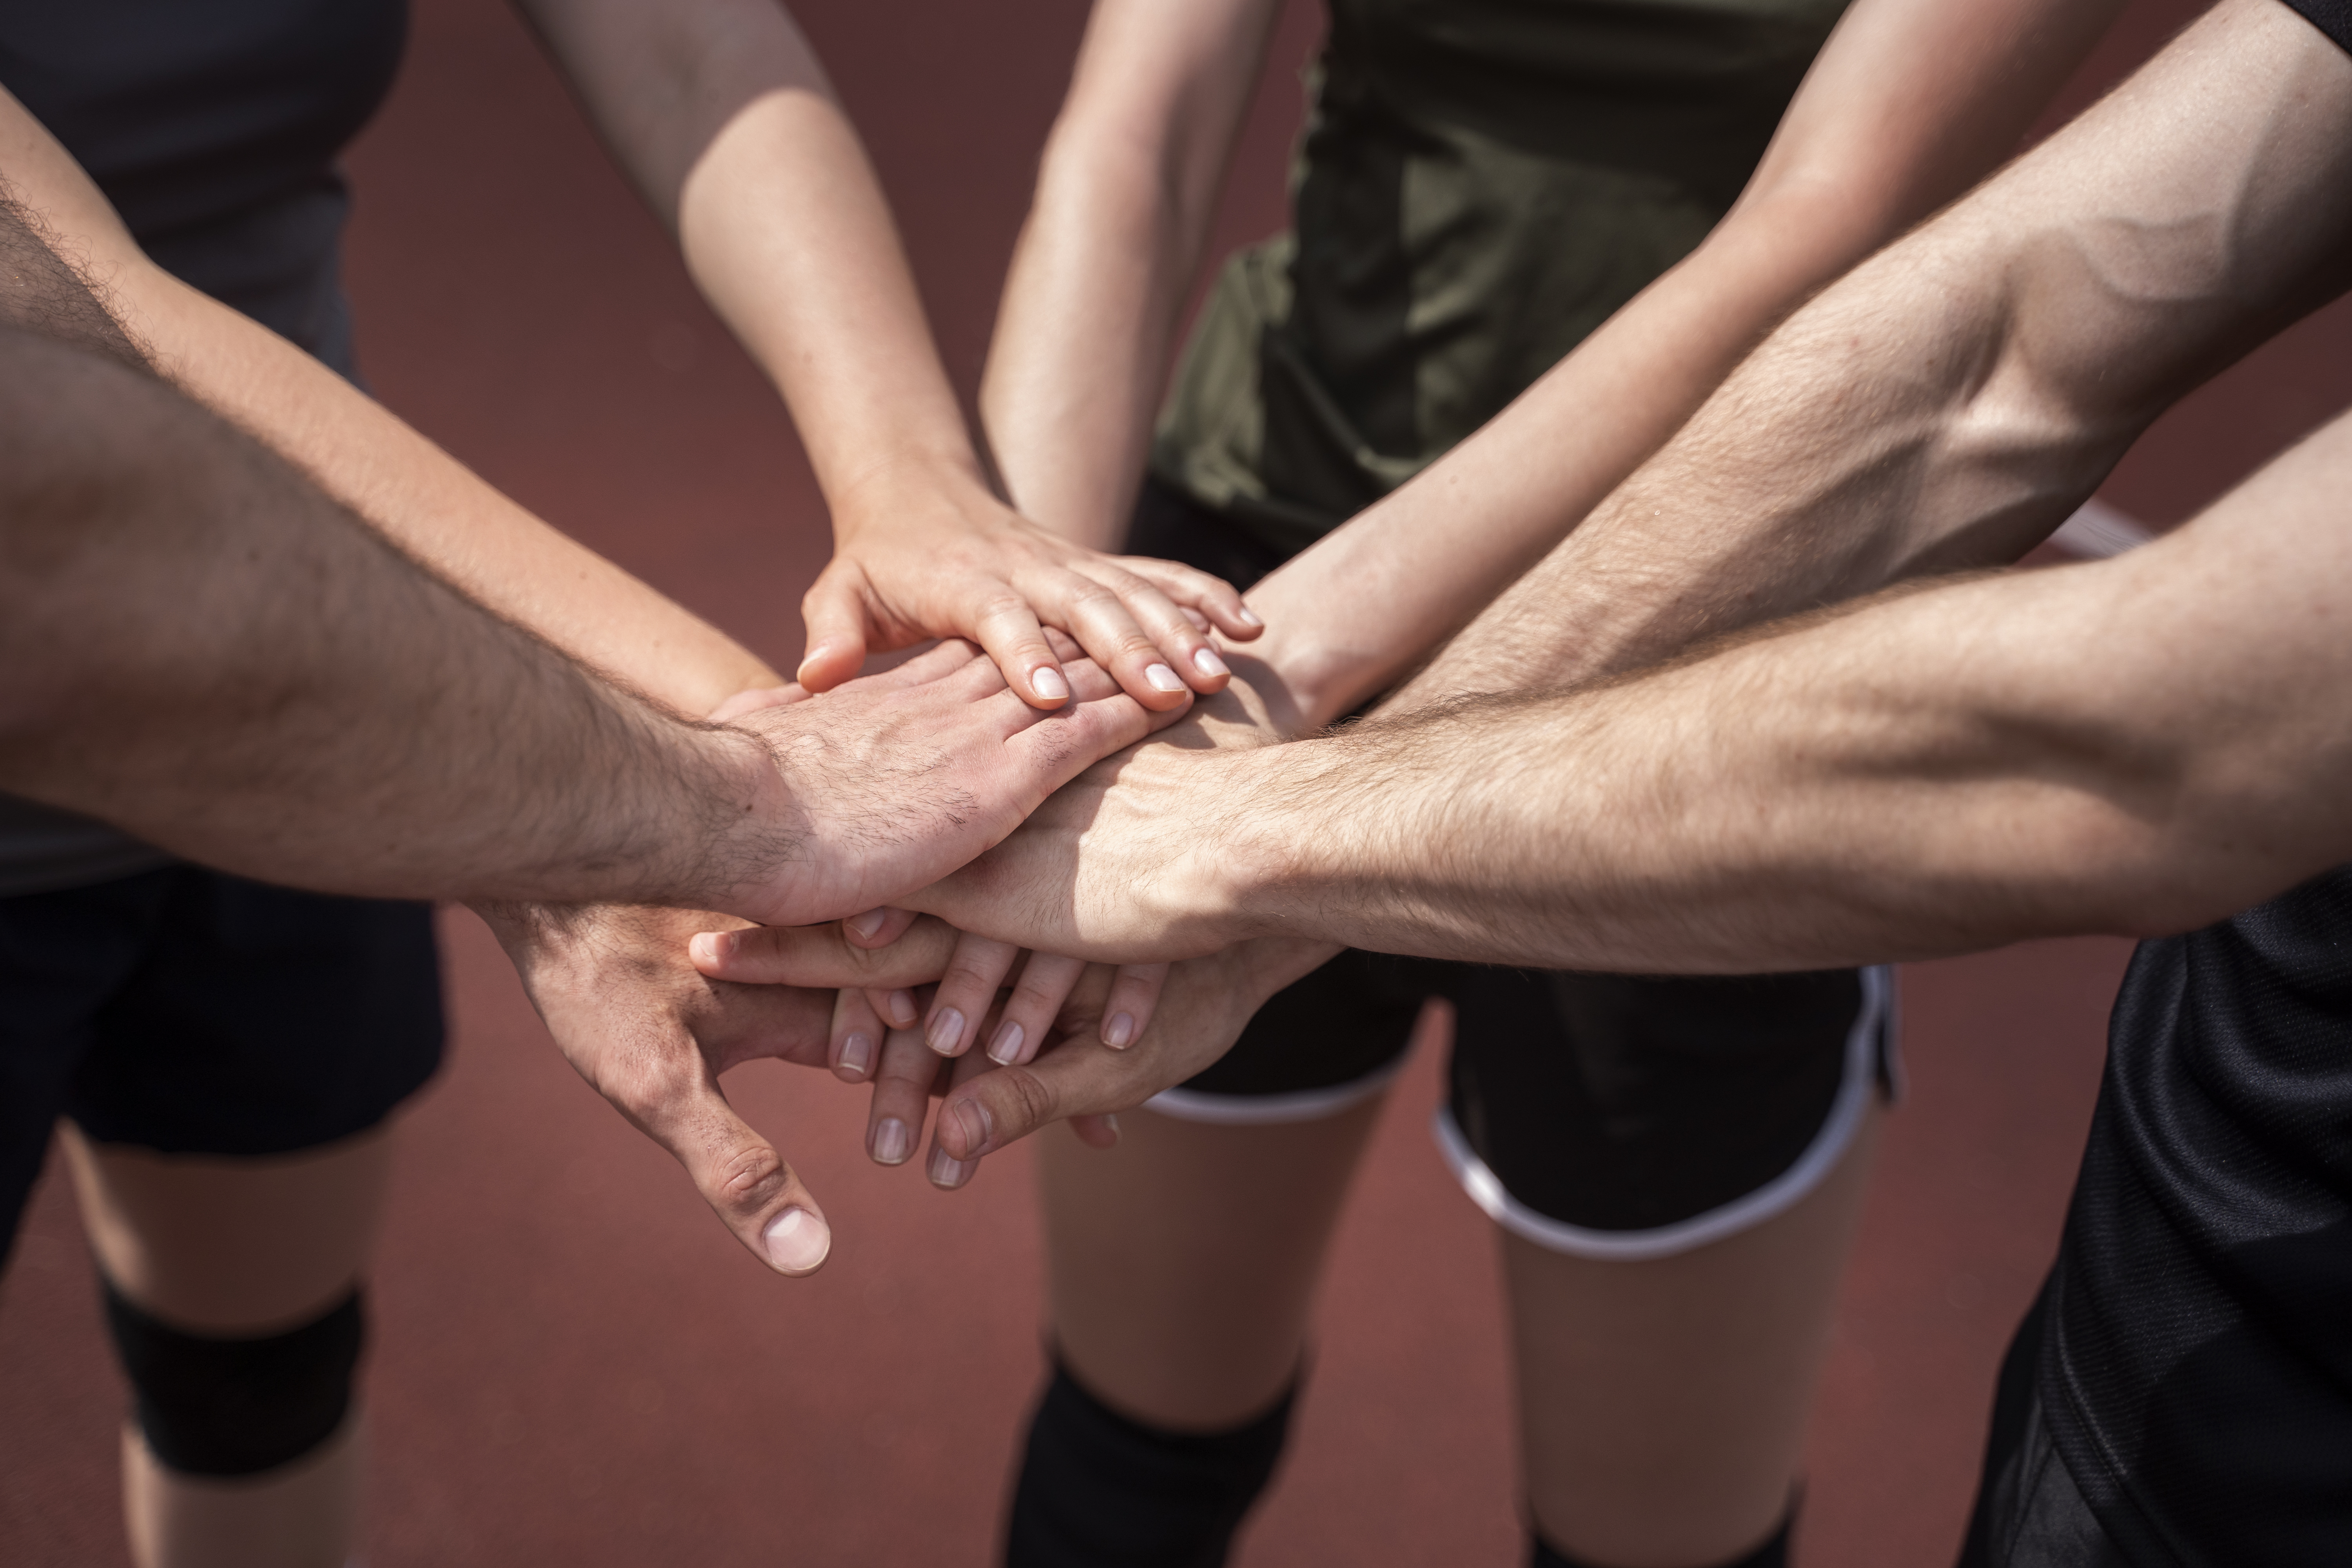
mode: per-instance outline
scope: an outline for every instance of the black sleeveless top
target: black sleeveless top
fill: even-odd
[[[2053,1284],[2049,1333],[2040,1371],[2042,1406],[2063,1458],[2103,1525],[2136,1563],[2295,1564],[2352,1563],[2352,868],[2345,868],[2203,931],[2143,943],[2127,972],[2112,1021],[2108,1068]]]
[[[250,315],[342,370],[350,370],[350,324],[336,282],[339,239],[349,200],[334,161],[378,108],[397,70],[406,31],[407,0],[0,0],[0,81],[61,142],[104,192],[148,255],[178,278]]]

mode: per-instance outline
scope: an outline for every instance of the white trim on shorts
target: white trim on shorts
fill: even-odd
[[[1298,1123],[1332,1117],[1366,1100],[1388,1088],[1402,1070],[1411,1054],[1409,1050],[1370,1073],[1340,1084],[1311,1089],[1260,1096],[1224,1094],[1178,1088],[1164,1090],[1144,1102],[1143,1108],[1174,1120],[1212,1125],[1251,1126]]]
[[[1641,1261],[1675,1256],[1745,1231],[1785,1213],[1821,1184],[1852,1144],[1880,1075],[1880,1038],[1885,1030],[1890,1068],[1895,1058],[1892,969],[1882,964],[1860,970],[1864,1004],[1847,1037],[1844,1077],[1825,1121],[1806,1151],[1781,1174],[1736,1200],[1670,1225],[1638,1231],[1603,1230],[1573,1225],[1539,1213],[1513,1197],[1492,1169],[1472,1150],[1446,1104],[1441,1104],[1433,1117],[1433,1132],[1441,1153],[1471,1200],[1505,1230],[1551,1251],[1603,1261]]]

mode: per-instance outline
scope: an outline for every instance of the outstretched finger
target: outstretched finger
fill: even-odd
[[[864,662],[875,626],[869,586],[861,565],[853,557],[836,556],[803,597],[802,609],[808,639],[803,658],[796,672],[796,681],[812,692],[824,692],[856,677]]]
[[[1032,1059],[1046,1038],[1072,990],[1087,967],[1086,961],[1042,952],[1033,952],[1024,964],[1016,983],[990,1037],[985,1055],[1000,1066],[1023,1064]]]
[[[972,637],[994,662],[1010,688],[1036,708],[1049,710],[1059,708],[1070,700],[1070,687],[1060,659],[1054,654],[1038,618],[1025,599],[992,579],[984,590],[973,597],[963,618]]]
[[[926,1037],[932,1049],[942,1057],[962,1056],[975,1041],[982,1020],[994,1005],[997,992],[1021,952],[1017,945],[966,933],[959,940],[956,950],[938,984],[926,1024]]]
[[[949,1153],[942,1144],[939,1129],[935,1129],[931,1150],[926,1167],[927,1178],[940,1190],[955,1191],[968,1184],[976,1172],[980,1158],[960,1159]],[[949,1075],[949,1093],[953,1093],[954,1087],[996,1071],[993,1064],[975,1054],[956,1059]]]
[[[1099,1037],[1104,1045],[1122,1050],[1140,1037],[1148,1026],[1171,965],[1164,962],[1156,963],[1120,965],[1105,1003]]]
[[[885,1036],[869,1108],[866,1149],[875,1162],[890,1166],[901,1165],[913,1154],[928,1114],[932,1090],[945,1065],[927,1046],[920,1033],[912,1029],[892,1029]]]
[[[1224,689],[1232,675],[1203,626],[1196,622],[1153,581],[1107,561],[1089,563],[1081,569],[1082,574],[1118,595],[1118,600],[1181,679],[1195,691],[1209,695]]]
[[[1242,594],[1225,580],[1181,563],[1149,557],[1125,556],[1117,559],[1118,566],[1152,582],[1176,605],[1202,616],[1221,631],[1238,641],[1253,640],[1263,633],[1264,622],[1246,604]]]
[[[1078,641],[1095,661],[1114,676],[1122,689],[1144,707],[1157,710],[1173,708],[1202,676],[1192,667],[1192,648],[1180,646],[1175,653],[1166,652],[1142,625],[1124,594],[1152,600],[1166,612],[1165,620],[1181,627],[1184,640],[1205,646],[1205,638],[1143,580],[1120,572],[1106,581],[1065,568],[1055,568],[1036,583],[1024,585],[1031,597]]]
[[[865,991],[848,987],[836,993],[829,1035],[827,1062],[835,1075],[849,1083],[865,1083],[875,1068],[880,1043],[887,1031]]]

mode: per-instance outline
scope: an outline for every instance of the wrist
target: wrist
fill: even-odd
[[[1191,780],[1190,792],[1199,802],[1218,804],[1191,836],[1192,847],[1171,888],[1171,923],[1201,935],[1197,945],[1207,952],[1260,936],[1292,934],[1279,893],[1295,877],[1298,857],[1286,812],[1269,790],[1293,745],[1282,744],[1217,752],[1202,761],[1213,773]],[[1233,810],[1235,802],[1249,803],[1246,810]]]
[[[913,445],[877,454],[854,471],[822,485],[831,515],[836,548],[845,548],[864,533],[902,526],[909,518],[935,517],[945,511],[967,519],[977,509],[992,510],[999,505],[968,445],[951,447]]]
[[[646,901],[722,912],[768,923],[794,923],[813,881],[812,825],[790,784],[784,760],[761,735],[730,725],[700,727],[695,733],[701,762],[701,810],[680,818],[699,824],[700,844],[679,887]]]

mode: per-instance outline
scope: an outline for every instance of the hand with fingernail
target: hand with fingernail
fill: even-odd
[[[771,1143],[733,1111],[719,1084],[719,1075],[741,1062],[767,1057],[814,1067],[825,1064],[835,994],[830,989],[740,984],[706,978],[688,961],[688,938],[723,919],[708,913],[624,906],[495,905],[478,910],[503,944],[561,1049],[577,1071],[633,1123],[677,1158],[721,1222],[763,1263],[783,1275],[806,1275],[824,1262],[832,1235],[815,1199]]]
[[[755,801],[740,817],[714,824],[713,857],[741,855],[740,884],[725,884],[734,861],[713,865],[710,905],[747,917],[795,923],[840,918],[925,885],[972,858],[1012,830],[1057,787],[1093,762],[1177,721],[1192,697],[1179,692],[1171,708],[1146,709],[1126,695],[1092,661],[1074,660],[1066,667],[1076,701],[1059,710],[1043,712],[1009,689],[994,664],[967,643],[948,642],[891,671],[857,679],[820,696],[792,686],[739,694],[716,710],[712,721],[759,738],[773,768],[772,801]]]
[[[1000,974],[971,971],[969,941],[942,922],[893,910],[831,925],[708,932],[694,936],[688,950],[697,966],[744,983],[838,987],[825,1062],[845,1082],[873,1084],[866,1148],[877,1163],[906,1163],[920,1143],[929,1102],[1001,1065],[1028,1062],[1046,1042],[1075,1037],[1123,1045],[1148,1027],[1158,985],[1139,988],[1113,965],[1066,964],[1040,954],[1012,954],[1022,978],[1008,987]],[[925,1173],[943,1189],[968,1183],[978,1162],[949,1156],[940,1142],[937,1128]],[[1106,1146],[1116,1139],[1115,1127],[1097,1118],[1077,1129],[1086,1141]],[[974,1048],[982,1038],[992,1042],[989,1052]]]
[[[809,646],[798,672],[799,684],[813,691],[829,689],[856,675],[866,656],[940,637],[968,637],[992,658],[1013,690],[1038,708],[1058,708],[1073,695],[1066,665],[1089,656],[1132,698],[1153,710],[1173,710],[1187,690],[1205,695],[1223,689],[1229,673],[1210,632],[1241,642],[1257,637],[1264,626],[1228,583],[1177,562],[1106,555],[1038,526],[992,496],[967,465],[899,467],[834,499],[836,554],[802,603]]]
[[[1108,1079],[1082,1078],[1070,1093],[1081,1119],[1118,1110],[1180,1080],[1153,1081],[1168,1061],[1192,1062],[1184,1077],[1228,1049],[1250,1013],[1242,1011],[1223,1036],[1223,1016],[1197,997],[1202,977],[1279,966],[1266,949],[1192,967],[1191,1015],[1215,1024],[1154,1026],[1169,964],[1095,963],[1020,945],[1004,934],[959,931],[900,907],[867,910],[818,934],[809,929],[755,928],[697,935],[692,957],[704,974],[740,982],[841,985],[835,1058],[876,1062],[877,1108],[868,1148],[887,1163],[910,1156],[929,1096],[948,1095],[935,1135],[931,1174],[942,1185],[961,1185],[977,1157],[1005,1136],[987,1130],[1005,1084],[984,1084],[989,1068],[1027,1074],[1051,1042],[1062,1042],[1042,1071],[1055,1083],[1070,1075],[1077,1044],[1111,1047],[1107,1056],[1150,1039],[1157,1048]],[[1110,788],[1156,754],[1182,776],[1182,759],[1204,751],[1248,750],[1278,741],[1289,713],[1280,683],[1244,664],[1248,676],[1159,738],[1099,765],[1051,799],[1004,847],[1009,855],[1034,837],[1045,839],[1047,864],[1102,822]],[[1002,910],[984,910],[985,895],[947,888],[973,875],[971,868],[909,902],[952,897],[984,919],[1034,921],[1042,907],[1066,908],[1063,897],[1029,898],[1039,879],[1031,866],[993,879],[1018,892]],[[1150,910],[1132,879],[1124,885],[1135,920],[1149,922]],[[1112,1134],[1099,1121],[1085,1121],[1080,1135],[1103,1142]],[[1146,1085],[1137,1099],[1117,1103],[1118,1089]],[[1148,844],[1133,850],[1146,863],[1154,851]]]

